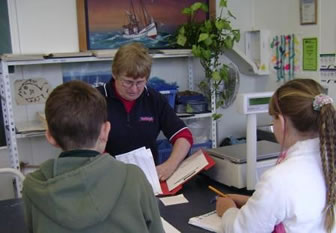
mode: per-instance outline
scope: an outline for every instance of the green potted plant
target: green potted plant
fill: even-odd
[[[220,56],[224,54],[225,50],[233,48],[234,43],[240,41],[240,31],[232,28],[230,19],[235,19],[233,14],[227,9],[227,0],[220,0],[219,4],[220,12],[219,16],[214,16],[200,22],[197,21],[195,16],[199,11],[208,12],[209,10],[207,4],[200,2],[195,2],[189,7],[183,9],[182,13],[188,16],[188,22],[179,26],[175,38],[175,42],[179,48],[191,48],[194,56],[198,57],[205,71],[205,79],[200,82],[199,87],[204,94],[209,97],[211,96],[211,90],[215,92],[216,98],[216,108],[224,105],[227,98],[234,90],[230,90],[230,86],[226,85],[228,81],[229,69],[228,65],[220,63]],[[222,114],[214,114],[214,119],[220,118]]]

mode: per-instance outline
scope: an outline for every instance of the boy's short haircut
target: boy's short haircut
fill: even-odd
[[[113,60],[112,67],[112,71],[114,78],[119,78],[120,76],[124,76],[131,77],[135,79],[144,77],[148,80],[151,70],[152,62],[152,58],[147,49],[143,44],[136,42],[121,46],[115,56]]]
[[[98,139],[100,132],[103,123],[107,121],[107,108],[105,98],[101,95],[97,89],[82,81],[70,81],[55,88],[48,97],[45,108],[46,119],[49,131],[51,135],[63,150],[69,150],[94,147]]]

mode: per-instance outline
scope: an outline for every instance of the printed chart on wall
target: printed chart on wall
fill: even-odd
[[[328,94],[328,95],[332,97],[335,102],[336,102],[336,54],[334,53],[331,53],[327,54],[320,54],[320,70],[321,84],[325,87]]]
[[[303,41],[303,70],[306,71],[317,71],[317,67],[318,61],[317,62],[318,56],[317,57],[318,47],[318,43],[317,38],[304,38]]]

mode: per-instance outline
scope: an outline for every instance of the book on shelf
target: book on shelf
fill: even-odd
[[[127,163],[134,164],[141,168],[145,174],[149,182],[152,186],[155,195],[174,195],[181,189],[183,184],[203,170],[207,170],[215,164],[214,160],[204,151],[200,150],[188,157],[182,162],[171,176],[167,180],[159,182],[159,179],[154,162],[154,160],[150,149],[146,149],[144,146],[135,150],[116,156],[117,160]]]
[[[35,112],[37,113],[37,117],[45,129],[47,128],[47,124],[45,112]]]
[[[105,50],[92,50],[93,55],[99,58],[113,58],[117,52],[119,50],[115,49],[109,49]]]
[[[21,61],[38,60],[43,60],[45,55],[43,54],[2,54],[1,56],[1,60],[8,61]]]
[[[192,50],[190,49],[161,49],[160,52],[167,55],[192,55]]]
[[[25,134],[28,133],[42,132],[46,130],[46,126],[40,121],[38,120],[34,120],[30,121],[26,121],[18,122],[14,125],[16,125],[16,129],[17,133]]]
[[[216,212],[217,211],[211,211],[211,212],[198,216],[193,217],[189,219],[188,224],[193,225],[212,232],[220,232],[221,221],[221,217],[218,216]]]
[[[82,52],[72,52],[56,53],[51,53],[45,56],[45,58],[64,58],[81,57],[88,57],[93,56],[93,53],[90,51],[86,51]]]

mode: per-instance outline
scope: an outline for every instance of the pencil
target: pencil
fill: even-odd
[[[207,187],[218,195],[222,197],[227,197],[229,196],[225,194],[215,188],[210,185]]]

